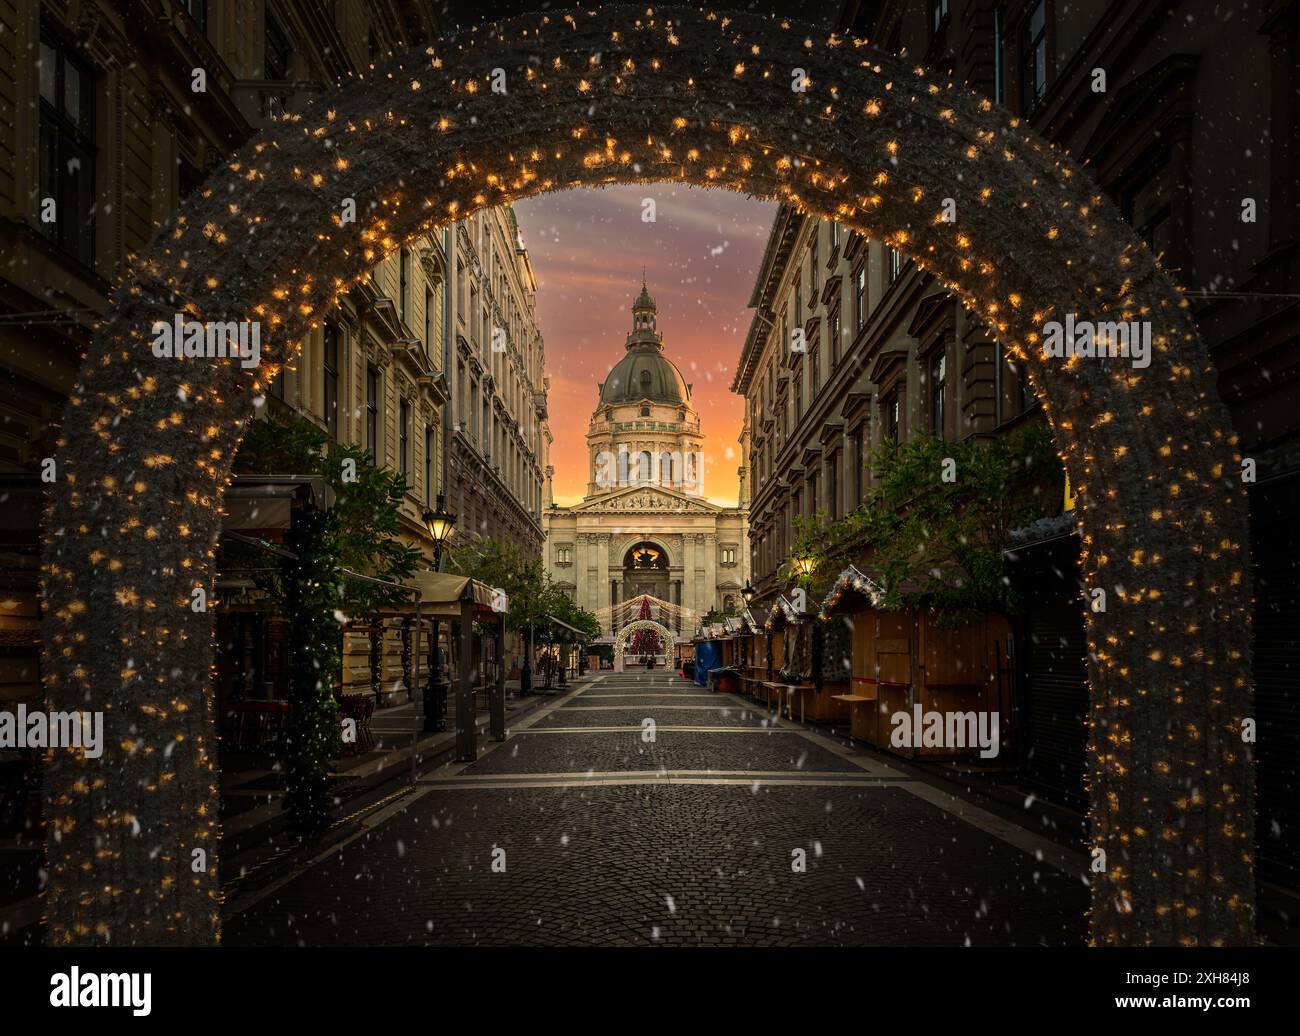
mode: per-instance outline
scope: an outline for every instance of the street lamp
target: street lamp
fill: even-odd
[[[437,510],[424,510],[422,518],[434,546],[434,556],[433,571],[440,571],[442,547],[453,533],[456,521],[456,516],[447,512],[445,508],[445,493],[439,492],[437,496]]]
[[[757,592],[748,579],[741,592],[746,608],[749,608]]]
[[[448,687],[442,678],[442,664],[440,648],[440,622],[436,616],[432,618],[432,632],[430,640],[430,674],[424,688],[423,702],[424,710],[424,732],[429,733],[445,731]],[[432,571],[438,572],[441,567],[443,545],[451,536],[455,529],[456,517],[445,510],[445,493],[438,492],[436,510],[425,510],[422,519],[433,542],[434,556]]]
[[[816,566],[816,560],[814,556],[810,555],[805,555],[791,559],[792,566],[799,575],[803,577],[811,575]]]

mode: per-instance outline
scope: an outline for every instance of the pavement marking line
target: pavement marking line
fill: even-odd
[[[754,770],[712,770],[684,769],[658,770],[642,769],[618,771],[572,771],[525,773],[473,774],[457,776],[421,778],[420,784],[440,784],[452,781],[478,787],[489,787],[500,783],[518,780],[541,781],[547,780],[570,781],[614,779],[629,777],[660,776],[671,778],[730,778],[747,781],[787,778],[798,779],[841,779],[863,784],[886,780],[902,784],[916,779],[909,777],[894,778],[850,771]]]
[[[1042,861],[1049,863],[1065,874],[1088,881],[1088,861],[1084,854],[1069,849],[940,788],[927,784],[923,780],[911,778],[885,763],[866,757],[818,732],[791,725],[787,730],[801,734],[813,743],[851,762],[865,770],[895,779],[910,793],[977,829]]]
[[[732,777],[668,777],[648,773],[637,777],[610,777],[587,780],[551,781],[516,779],[510,782],[488,785],[451,780],[429,787],[441,790],[482,790],[487,786],[494,790],[591,788],[642,785],[686,786],[691,785],[744,787],[752,789],[784,787],[864,787],[877,788],[898,786],[898,782],[881,779],[846,776],[835,778],[773,778],[759,779]]]
[[[777,728],[758,725],[754,726],[691,726],[656,724],[656,732],[728,733],[790,734],[794,732],[786,728]],[[620,733],[641,733],[644,729],[639,725],[622,725],[616,726],[544,727],[536,727],[517,733],[530,735],[547,734]]]
[[[721,710],[751,712],[757,713],[763,711],[752,707],[743,707],[726,704],[713,704],[709,705],[689,704],[653,703],[655,704],[603,705],[580,706],[574,705],[563,705],[556,711],[626,711],[631,709],[652,708],[717,711]]]
[[[686,698],[705,698],[718,701],[719,695],[710,693],[678,693],[663,691],[647,691],[643,692],[620,694],[609,693],[599,694],[589,694],[583,695],[584,699],[626,699],[644,697],[656,697],[665,698],[670,697],[675,699]]]

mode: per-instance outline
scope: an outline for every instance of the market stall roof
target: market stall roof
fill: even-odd
[[[497,598],[498,609],[493,607],[494,592],[492,587],[466,576],[420,570],[403,580],[403,584],[413,591],[410,601],[380,609],[390,615],[395,613],[408,614],[414,610],[415,592],[418,590],[421,616],[456,619],[460,617],[462,601],[473,601],[475,620],[490,620],[509,608],[508,598],[502,593]]]
[[[748,607],[742,614],[742,619],[749,633],[754,635],[758,635],[764,632],[764,625],[767,616],[765,610],[761,609],[757,610]]]
[[[744,631],[744,625],[741,617],[729,617],[724,620],[725,629],[727,637],[736,637],[741,635]]]
[[[851,565],[841,571],[821,605],[819,614],[823,619],[832,615],[850,613],[883,607],[885,592],[877,573],[865,571],[857,566]]]
[[[779,595],[764,624],[765,631],[772,632],[785,628],[785,626],[809,621],[813,617],[811,613],[799,610],[790,599],[788,595],[783,593]]]

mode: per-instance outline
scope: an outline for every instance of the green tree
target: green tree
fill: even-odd
[[[1028,425],[996,438],[969,438],[956,444],[925,435],[903,443],[886,442],[871,458],[880,480],[861,508],[837,522],[826,523],[823,515],[797,521],[798,533],[789,558],[810,556],[818,560],[814,577],[810,580],[812,596],[825,592],[842,567],[862,557],[882,575],[887,598],[896,605],[928,607],[945,623],[958,624],[988,610],[1012,612],[1018,609],[1013,586],[1005,579],[1004,554],[1012,530],[1051,513],[1061,497],[1063,475],[1048,429],[1039,425]]]

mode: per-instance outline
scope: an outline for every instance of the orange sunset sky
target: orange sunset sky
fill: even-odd
[[[719,504],[734,504],[737,499],[742,399],[728,391],[751,316],[747,305],[776,206],[729,192],[658,183],[565,191],[530,199],[514,206],[538,283],[537,309],[546,349],[555,502],[562,505],[580,502],[587,485],[585,432],[598,399],[597,386],[625,352],[625,338],[631,326],[630,304],[640,289],[643,265],[649,289],[658,306],[658,328],[663,334],[665,355],[677,365],[690,385],[705,437],[705,496]],[[642,221],[644,199],[655,200],[655,222]]]

